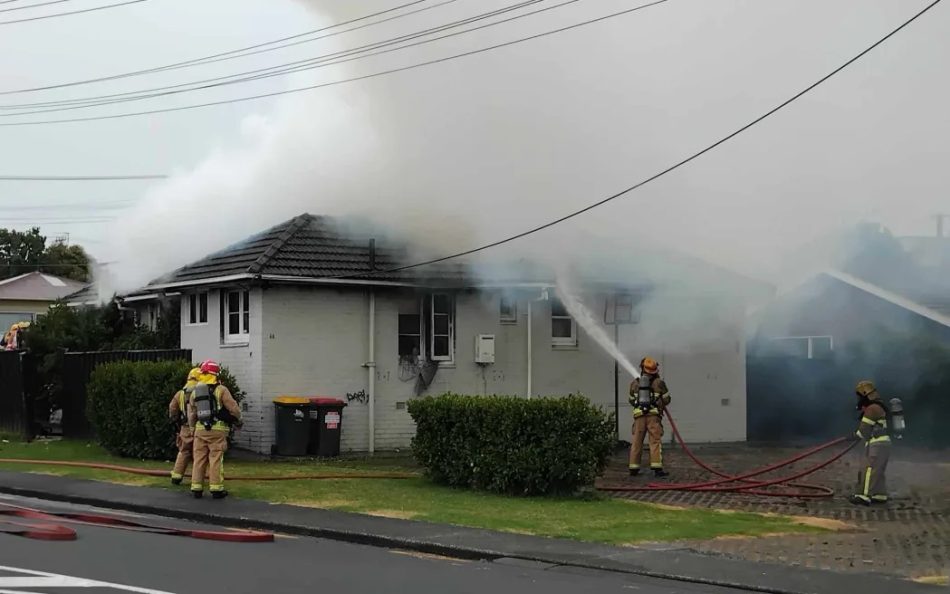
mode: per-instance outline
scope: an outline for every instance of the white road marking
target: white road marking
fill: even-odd
[[[8,590],[4,588],[104,588],[141,594],[174,594],[164,591],[137,587],[75,577],[14,567],[0,566],[0,571],[23,574],[28,577],[0,577],[0,594],[26,594],[21,590]]]

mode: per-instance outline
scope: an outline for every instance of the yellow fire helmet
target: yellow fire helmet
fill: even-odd
[[[873,382],[868,380],[862,380],[857,384],[855,389],[856,393],[862,397],[873,399],[877,396],[877,390]]]

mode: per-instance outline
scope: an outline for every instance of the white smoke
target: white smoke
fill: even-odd
[[[653,174],[748,121],[819,77],[907,17],[914,7],[877,0],[775,2],[679,0],[574,31],[414,71],[288,96],[245,123],[241,145],[221,147],[198,165],[155,188],[113,233],[117,287],[125,290],[297,214],[359,215],[409,238],[427,254],[442,255],[498,239],[575,210]],[[939,64],[925,56],[948,52],[950,41],[925,18],[850,70],[779,115],[688,166],[624,198],[557,227],[490,253],[490,258],[535,257],[550,264],[583,263],[627,264],[642,274],[661,273],[640,255],[645,244],[658,254],[684,252],[725,267],[780,281],[826,264],[806,255],[810,245],[847,225],[869,217],[904,227],[930,214],[947,179],[939,156],[950,153],[950,119],[933,117],[950,98]],[[287,86],[344,78],[489,45],[632,7],[624,0],[596,0],[412,50],[296,76]],[[460,2],[421,15],[307,46],[304,56],[351,47],[508,5],[510,1]],[[381,0],[357,3],[309,0],[317,27],[392,5]],[[678,279],[713,291],[716,275],[700,283],[694,278]],[[810,31],[803,48],[801,30]]]

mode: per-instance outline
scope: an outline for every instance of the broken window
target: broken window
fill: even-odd
[[[577,343],[577,338],[576,323],[560,300],[554,299],[551,302],[552,340],[552,345],[563,346],[575,346]]]
[[[431,361],[451,361],[453,357],[453,340],[454,326],[452,300],[449,294],[433,294],[431,298]]]
[[[400,313],[398,316],[398,353],[400,360],[417,361],[422,355],[422,317],[420,313],[406,314]]]
[[[502,296],[500,300],[500,321],[503,323],[517,323],[517,304],[516,300],[508,296]]]

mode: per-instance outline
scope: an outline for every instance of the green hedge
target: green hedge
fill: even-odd
[[[121,361],[100,365],[94,370],[87,387],[87,415],[94,427],[100,444],[113,454],[142,459],[170,459],[176,454],[175,441],[176,426],[168,420],[168,405],[172,397],[183,385],[192,365],[185,361],[139,362]],[[240,403],[244,396],[234,379],[226,369],[222,369],[220,379]]]
[[[408,411],[418,427],[412,444],[413,454],[434,481],[444,484],[511,494],[527,495],[571,493],[584,486],[591,485],[604,468],[615,443],[615,428],[612,414],[607,414],[581,396],[529,399],[507,396],[470,396],[447,394],[439,397],[428,397],[410,401]]]

